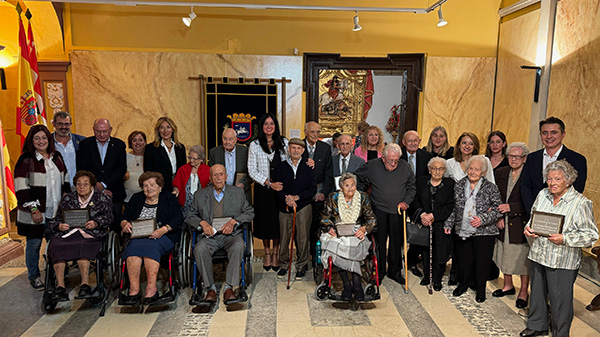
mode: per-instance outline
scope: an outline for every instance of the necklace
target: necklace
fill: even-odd
[[[141,164],[142,159],[143,161],[143,156],[133,155],[134,157],[135,163],[136,161],[136,166],[138,166],[138,168]]]

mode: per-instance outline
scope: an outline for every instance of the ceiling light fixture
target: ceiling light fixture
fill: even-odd
[[[448,24],[448,22],[443,18],[442,9],[441,4],[438,10],[438,14],[439,20],[437,24],[438,27],[442,27]]]
[[[359,24],[359,20],[358,11],[355,11],[355,15],[356,14],[353,19],[354,24],[353,31],[358,31],[362,30],[362,28]]]
[[[187,27],[190,27],[192,22],[197,16],[193,10],[193,6],[191,6],[191,12],[190,12],[188,17],[183,17],[182,19],[184,23]]]

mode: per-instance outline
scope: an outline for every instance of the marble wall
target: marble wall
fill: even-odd
[[[101,117],[107,118],[111,121],[114,136],[125,139],[133,129],[143,130],[151,140],[153,126],[158,117],[166,115],[173,118],[179,129],[180,141],[188,145],[200,143],[200,112],[199,81],[187,79],[200,74],[217,77],[276,78],[286,77],[293,81],[287,84],[286,128],[301,128],[303,120],[301,83],[302,57],[296,56],[261,56],[179,53],[94,51],[73,51],[71,55],[74,105],[72,111],[77,132],[86,135],[93,135],[92,126],[95,119]],[[278,111],[281,112],[281,86],[278,86]]]
[[[482,143],[490,130],[492,114],[493,92],[495,65],[495,58],[432,57],[427,57],[424,93],[424,105],[421,122],[422,145],[426,145],[429,134],[435,126],[442,125],[448,130],[450,144],[454,145],[459,135],[463,132],[468,131],[477,134]]]
[[[525,70],[520,68],[521,65],[535,65],[540,11],[536,10],[514,19],[501,23],[500,31],[494,114],[493,129],[502,131],[506,134],[508,142],[519,141],[528,142],[531,113],[533,101],[535,81],[535,70]]]

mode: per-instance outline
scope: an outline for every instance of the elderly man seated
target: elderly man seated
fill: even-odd
[[[227,252],[229,262],[227,268],[223,299],[225,303],[236,298],[233,288],[239,286],[240,274],[240,266],[245,249],[245,245],[242,234],[244,230],[240,224],[250,222],[254,217],[254,210],[249,204],[242,188],[226,185],[227,178],[226,169],[223,165],[218,164],[211,167],[210,172],[210,180],[212,184],[196,192],[189,214],[185,220],[186,224],[204,233],[197,242],[194,249],[194,255],[199,271],[202,276],[204,285],[207,289],[205,298],[205,302],[214,302],[218,299],[214,282],[212,263],[212,254],[223,247]],[[226,221],[220,230],[217,223],[222,223]]]

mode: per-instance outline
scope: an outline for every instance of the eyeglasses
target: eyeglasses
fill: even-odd
[[[386,161],[385,159],[386,163],[392,164],[396,164],[400,161],[398,160],[392,160],[386,159]]]
[[[524,155],[520,156],[514,155],[509,155],[507,156],[509,160],[514,160],[521,159],[527,156]]]
[[[55,122],[56,126],[61,127],[67,127],[72,125],[72,123],[56,123]]]
[[[446,168],[444,167],[430,167],[430,170],[433,172],[440,172],[445,171]]]

